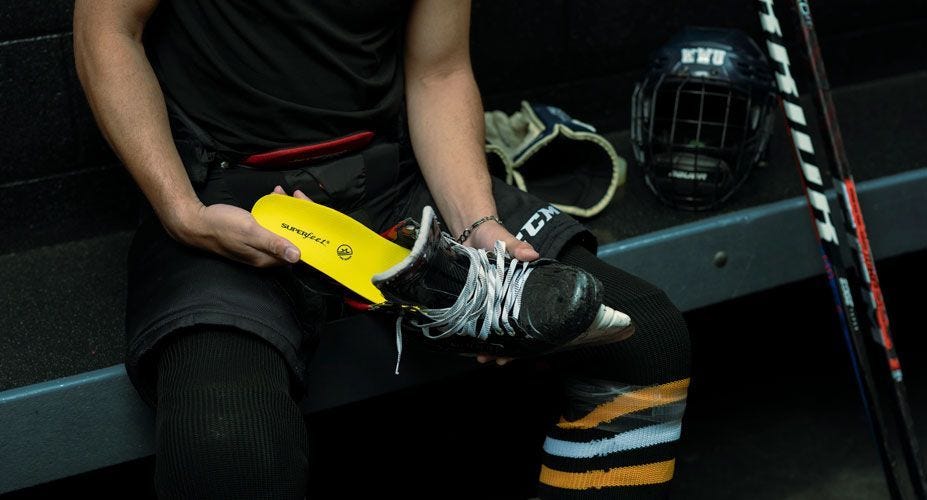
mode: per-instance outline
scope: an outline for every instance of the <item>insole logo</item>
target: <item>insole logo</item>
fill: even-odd
[[[345,244],[341,244],[337,249],[337,256],[343,260],[349,260],[353,255],[353,250],[350,245]]]
[[[311,232],[303,230],[295,226],[292,226],[286,223],[281,223],[281,227],[286,230],[290,231],[298,235],[304,239],[308,239],[313,241],[324,246],[326,246],[331,242],[326,239]]]

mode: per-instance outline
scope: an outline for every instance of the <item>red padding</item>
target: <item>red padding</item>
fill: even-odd
[[[318,160],[362,149],[368,145],[374,139],[375,133],[368,131],[364,131],[329,141],[308,145],[276,150],[249,156],[241,162],[246,165],[256,167],[264,167],[281,166]]]

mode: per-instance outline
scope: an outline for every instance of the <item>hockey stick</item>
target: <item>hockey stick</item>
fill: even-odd
[[[852,176],[849,167],[812,19],[808,0],[792,0],[800,20],[803,48],[807,54],[815,86],[815,100],[823,128],[824,139],[831,152],[829,166],[843,214],[846,229],[844,242],[854,254],[849,266],[845,264],[840,237],[831,219],[829,203],[824,192],[824,186],[796,83],[791,74],[789,57],[784,45],[780,23],[773,9],[774,0],[759,0],[760,21],[767,38],[767,46],[770,57],[778,66],[776,78],[786,119],[786,129],[792,140],[796,159],[803,178],[805,192],[820,245],[825,268],[837,307],[840,322],[848,347],[862,398],[879,450],[889,489],[893,498],[900,498],[903,473],[896,460],[896,452],[889,442],[888,430],[875,382],[865,349],[863,329],[869,327],[875,341],[884,349],[893,388],[892,394],[898,427],[912,488],[917,498],[927,498],[927,486],[905,391],[900,363],[894,349],[888,326],[888,320]],[[857,308],[854,295],[866,303],[868,316]]]
[[[831,153],[830,167],[832,176],[840,186],[839,197],[847,226],[847,237],[855,258],[859,278],[857,278],[860,295],[866,304],[868,325],[870,326],[873,340],[882,346],[892,382],[893,395],[902,443],[913,488],[919,498],[927,498],[927,483],[905,389],[901,367],[890,332],[889,321],[862,214],[839,126],[827,76],[816,34],[808,0],[794,0],[796,12],[800,20],[802,37],[815,84],[815,96],[820,120],[826,126],[825,142]]]

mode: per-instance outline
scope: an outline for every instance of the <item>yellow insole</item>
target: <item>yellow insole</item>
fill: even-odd
[[[281,194],[268,194],[258,200],[251,211],[258,223],[269,230],[287,239],[300,249],[302,261],[332,278],[376,305],[385,301],[384,295],[371,283],[372,276],[388,269],[403,260],[411,251],[386,239],[349,216],[323,205]]]

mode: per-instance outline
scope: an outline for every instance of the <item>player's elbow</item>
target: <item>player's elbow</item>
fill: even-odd
[[[448,83],[460,79],[473,80],[473,73],[468,61],[455,61],[455,62],[407,67],[406,76],[408,84],[429,87],[443,86]]]
[[[413,84],[420,84],[429,86],[446,84],[446,82],[461,78],[469,79],[474,77],[468,50],[447,50],[438,51],[421,51],[407,50],[404,60],[405,75],[408,83]]]

